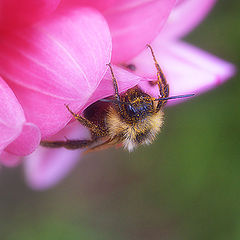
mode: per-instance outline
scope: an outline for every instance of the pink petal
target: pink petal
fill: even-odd
[[[95,90],[107,69],[106,64],[110,61],[111,47],[111,38],[106,21],[99,13],[94,10],[84,8],[61,12],[38,25],[12,34],[6,35],[0,39],[0,74],[6,78],[17,96],[26,114],[27,120],[37,125],[40,129],[43,137],[51,135],[57,132],[66,125],[70,118],[69,114],[64,105],[71,103],[72,110],[76,111],[82,107]]]
[[[212,8],[216,2],[216,0],[181,0],[173,10],[170,15],[170,16],[161,33],[162,38],[178,38],[182,37],[192,30],[195,27],[203,20]]]
[[[1,6],[0,13],[1,11],[0,20],[0,30],[11,30],[12,28],[21,27],[26,25],[31,24],[41,19],[43,19],[51,13],[56,9],[60,1],[61,0],[40,0],[36,1],[28,0],[1,0]]]
[[[136,75],[120,67],[114,66],[112,66],[115,77],[116,78],[119,90],[120,93],[125,91],[137,85],[143,78]],[[97,101],[106,97],[111,96],[115,94],[113,84],[112,76],[109,69],[108,70],[96,90],[88,101],[86,105],[84,106],[83,110],[88,106]]]
[[[23,128],[21,134],[13,142],[9,144],[5,150],[9,152],[10,153],[20,156],[24,156],[29,154],[33,152],[36,149],[40,142],[41,138],[41,134],[39,128],[35,125],[31,123],[25,123],[23,126]]]
[[[54,149],[39,147],[34,153],[26,157],[25,165],[26,181],[32,188],[37,189],[45,189],[54,185],[59,181],[66,176],[69,171],[74,167],[79,159],[80,159],[82,150],[69,150],[62,148]],[[89,134],[88,130],[75,121],[74,123],[68,125],[65,129],[54,136],[51,140],[65,140],[64,135],[69,139],[89,139]]]
[[[113,7],[118,4],[119,0],[85,0],[61,0],[60,8],[61,7],[67,7],[71,6],[72,7],[76,7],[82,5],[84,6],[85,5],[89,7],[95,8],[99,10],[100,11],[104,11],[109,8]]]
[[[38,149],[25,159],[25,170],[26,180],[29,186],[35,189],[45,189],[50,187],[56,184],[75,166],[81,155],[81,150],[70,151],[66,149],[47,149],[40,146]]]
[[[1,164],[5,165],[3,166],[11,167],[15,167],[19,164],[20,164],[22,160],[21,157],[18,156],[7,152],[5,151],[4,151],[0,153],[0,160]]]
[[[22,127],[25,121],[24,113],[23,112],[22,108],[16,98],[14,94],[8,86],[0,76],[0,100],[1,104],[0,111],[0,131],[1,135],[0,140],[0,150],[3,149],[16,138],[18,137],[22,130]]]
[[[170,95],[192,94],[193,93],[197,94],[218,86],[229,78],[234,75],[235,69],[233,65],[186,43],[180,42],[160,42],[159,40],[152,43],[152,44],[156,57],[165,74],[170,87]],[[141,76],[152,78],[156,78],[156,72],[150,51],[147,49],[131,62],[137,66],[136,73]],[[140,86],[148,92],[151,92],[155,98],[158,94],[157,86],[153,88],[146,82],[140,82]],[[176,99],[175,101],[171,101],[171,103],[177,102]]]
[[[98,9],[105,17],[109,25],[112,37],[113,44],[112,63],[121,63],[133,57],[143,50],[147,43],[151,42],[157,35],[162,28],[168,17],[172,8],[174,7],[176,0],[140,0],[108,0],[104,1],[100,0],[63,0],[61,6],[66,8],[70,5],[74,7],[85,4]]]
[[[167,19],[169,15],[171,10],[175,3],[175,0],[171,0],[137,1],[139,0],[131,1],[122,0],[117,2],[114,6],[103,13],[108,22],[110,29],[112,37],[113,44],[112,63],[120,63],[130,59],[135,56],[143,50],[147,43],[151,42],[157,35],[163,26]]]

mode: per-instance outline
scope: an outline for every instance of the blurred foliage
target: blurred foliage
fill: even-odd
[[[118,150],[113,150],[87,155],[67,178],[54,188],[43,192],[34,192],[25,185],[22,169],[3,169],[0,176],[0,239],[11,240],[45,239],[58,240],[64,239],[73,240],[77,239],[98,240],[116,239],[127,240],[159,240],[175,240],[199,239],[236,240],[240,239],[240,192],[239,184],[240,158],[240,107],[240,76],[238,75],[225,84],[213,90],[182,104],[167,109],[166,113],[167,117],[163,131],[156,142],[148,147],[142,148],[131,154]],[[240,2],[235,0],[219,2],[205,21],[188,36],[185,40],[224,59],[231,61],[238,67],[240,62],[240,20],[239,16]]]

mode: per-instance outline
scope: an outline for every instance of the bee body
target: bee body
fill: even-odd
[[[163,112],[161,111],[156,112],[154,111],[156,103],[152,101],[150,96],[147,95],[138,89],[131,89],[122,95],[120,99],[129,98],[133,97],[128,103],[121,106],[122,110],[119,111],[118,106],[111,106],[108,112],[106,119],[106,123],[108,131],[109,136],[113,139],[115,138],[119,139],[119,142],[122,142],[123,147],[131,151],[139,145],[148,144],[152,143],[156,136],[159,132],[163,122]]]
[[[92,138],[98,139],[102,137],[108,136],[113,144],[120,143],[124,146],[123,147],[131,151],[139,145],[152,143],[156,136],[159,132],[163,122],[163,112],[161,111],[156,112],[155,110],[157,106],[156,102],[153,101],[151,97],[139,89],[135,88],[129,90],[121,95],[120,96],[120,106],[113,102],[104,102],[98,101],[88,107],[84,112],[84,117],[98,126],[102,129],[104,133],[100,136],[96,135],[94,131],[92,131]]]

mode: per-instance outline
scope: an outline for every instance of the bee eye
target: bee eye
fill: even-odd
[[[126,110],[129,115],[131,116],[136,114],[136,109],[130,104],[128,105],[127,106]]]

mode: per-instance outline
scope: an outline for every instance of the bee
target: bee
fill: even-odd
[[[129,151],[133,151],[138,146],[152,143],[160,131],[163,124],[163,109],[169,99],[188,97],[192,96],[194,94],[175,96],[169,97],[169,86],[163,73],[157,61],[151,46],[147,45],[151,52],[157,72],[157,79],[156,83],[159,89],[159,98],[155,99],[137,87],[132,88],[121,94],[119,93],[117,81],[110,63],[108,65],[111,72],[115,95],[111,97],[97,101],[85,109],[82,116],[73,112],[67,104],[66,107],[70,114],[84,126],[90,130],[91,134],[91,140],[72,140],[66,139],[66,141],[42,141],[40,145],[51,148],[56,148],[63,147],[67,149],[80,149],[85,148],[87,152],[95,150],[101,150],[116,145],[122,146]]]

